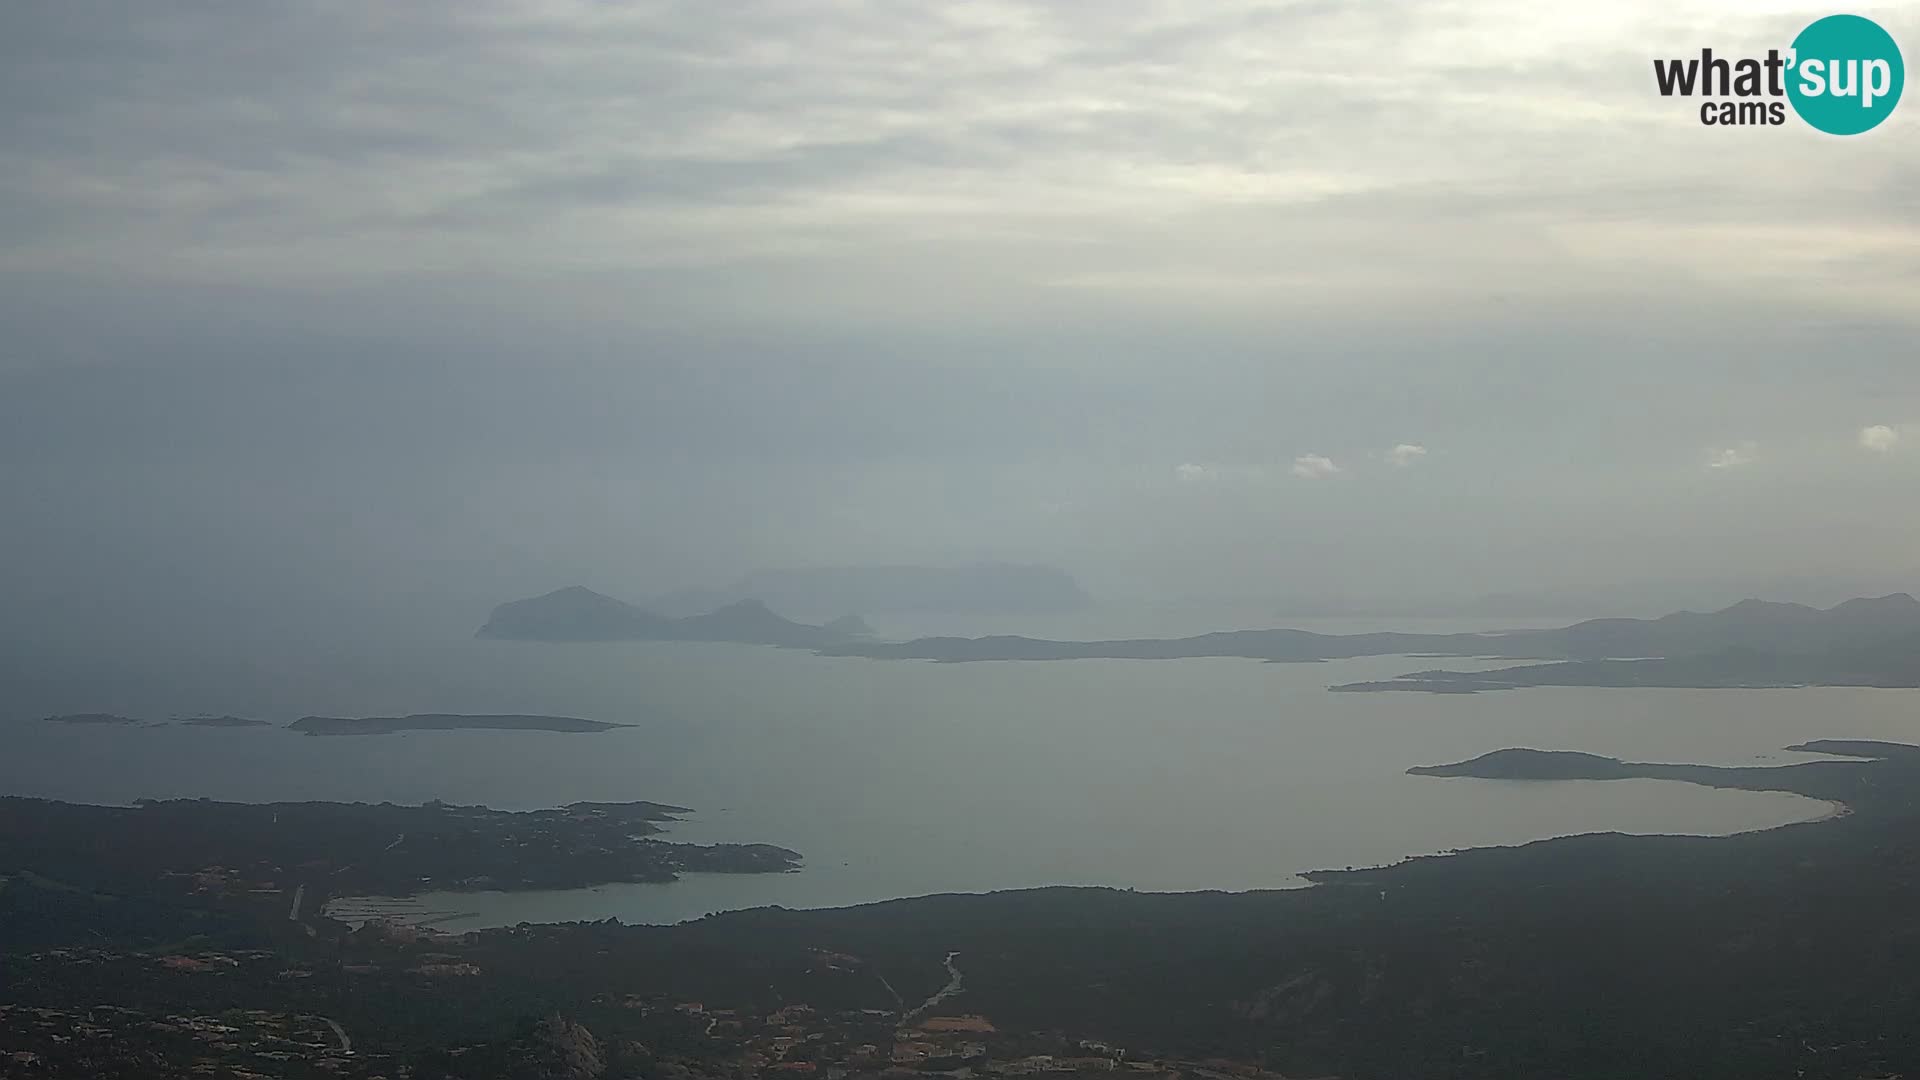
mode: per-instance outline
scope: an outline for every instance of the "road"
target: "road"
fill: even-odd
[[[293,894],[288,917],[290,921],[296,922],[309,937],[317,937],[317,932],[311,924],[304,921],[301,917],[302,909],[306,887],[305,883],[301,883],[296,888]]]
[[[902,1020],[910,1020],[930,1010],[949,998],[962,992],[962,974],[954,962],[955,958],[959,955],[958,951],[949,951],[944,958],[944,964],[950,976],[948,983],[916,1008],[904,1016]]]

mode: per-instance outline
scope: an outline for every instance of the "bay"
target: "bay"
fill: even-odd
[[[142,668],[102,661],[98,679],[43,678],[7,699],[0,739],[0,792],[116,804],[144,797],[448,801],[522,810],[580,800],[655,800],[696,808],[665,839],[777,843],[804,853],[805,869],[785,875],[695,875],[670,885],[622,885],[559,893],[425,895],[413,908],[465,915],[452,928],[609,917],[663,923],[751,905],[834,906],[931,893],[1074,884],[1160,890],[1292,888],[1307,869],[1381,864],[1417,854],[1597,831],[1722,834],[1820,817],[1830,806],[1789,794],[1719,791],[1660,781],[1533,784],[1407,777],[1406,767],[1461,759],[1504,746],[1578,750],[1632,759],[1742,764],[1797,761],[1780,747],[1820,736],[1920,740],[1920,712],[1910,691],[1864,689],[1736,690],[1550,688],[1469,696],[1328,693],[1326,685],[1391,676],[1423,662],[1391,657],[1301,665],[1222,659],[955,664],[833,659],[758,647],[654,643],[555,646],[459,640],[442,644],[282,656],[277,662],[198,657]],[[602,734],[478,731],[311,738],[269,728],[66,727],[35,718],[64,711],[106,711],[146,717],[225,712],[284,724],[303,714],[388,715],[417,711],[550,713],[636,725]]]

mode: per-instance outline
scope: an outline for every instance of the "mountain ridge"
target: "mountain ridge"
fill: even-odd
[[[1008,635],[976,638],[932,637],[901,643],[851,642],[825,648],[828,654],[887,659],[923,659],[952,662],[1113,658],[1164,659],[1199,657],[1237,657],[1282,662],[1305,662],[1379,655],[1414,654],[1548,661],[1592,661],[1628,658],[1699,656],[1741,649],[1794,654],[1820,654],[1868,647],[1906,633],[1920,633],[1920,601],[1904,592],[1847,601],[1826,609],[1749,599],[1714,612],[1676,612],[1653,619],[1594,618],[1558,628],[1477,633],[1374,633],[1331,635],[1293,629],[1224,631],[1179,638],[1146,638],[1097,641],[1058,641]]]

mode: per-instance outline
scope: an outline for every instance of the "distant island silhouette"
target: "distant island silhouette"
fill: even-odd
[[[344,718],[307,716],[289,725],[288,730],[310,735],[359,735],[382,734],[405,731],[462,730],[504,730],[594,733],[633,726],[568,717],[524,715],[415,714],[401,717]]]
[[[267,721],[228,715],[216,716],[204,716],[176,717],[175,722],[190,726],[225,728],[248,728],[273,726]]]
[[[1458,693],[1548,685],[1699,687],[1772,687],[1814,685],[1920,687],[1920,602],[1906,592],[1852,600],[1825,609],[1750,599],[1712,613],[1680,612],[1654,619],[1595,619],[1557,628],[1481,633],[1426,634],[1386,632],[1332,636],[1294,629],[1228,631],[1174,639],[1055,641],[1014,636],[972,638],[932,637],[901,643],[854,641],[821,648],[825,655],[963,662],[1034,660],[1235,657],[1278,662],[1308,662],[1386,655],[1496,658],[1536,662],[1487,671],[1426,670],[1391,679],[1334,686],[1336,692],[1407,691]]]
[[[1534,686],[1623,686],[1712,688],[1832,686],[1920,687],[1920,601],[1907,593],[1849,600],[1828,608],[1749,599],[1712,613],[1683,611],[1652,619],[1604,618],[1553,628],[1486,632],[1325,634],[1285,628],[1215,632],[1187,637],[1072,641],[1016,636],[928,637],[902,642],[876,641],[862,619],[849,615],[821,627],[785,619],[757,600],[743,600],[701,615],[671,618],[575,585],[543,596],[501,604],[478,633],[479,637],[556,642],[630,640],[733,642],[809,649],[825,656],[965,662],[1227,657],[1294,663],[1389,655],[1502,659],[1528,662],[1486,671],[1423,670],[1392,678],[1331,686],[1337,692],[1407,691],[1460,694]]]
[[[648,640],[757,644],[816,649],[854,639],[866,629],[864,622],[837,620],[834,628],[799,623],[780,616],[756,599],[740,600],[704,614],[682,617],[665,616],[580,586],[570,586],[536,597],[497,605],[476,637],[510,640],[561,642]]]
[[[897,565],[787,568],[756,570],[723,587],[685,589],[651,598],[642,603],[647,610],[678,617],[700,614],[745,599],[757,599],[784,613],[830,617],[851,611],[865,614],[1040,615],[1079,611],[1091,604],[1088,594],[1068,572],[1047,565],[992,564],[938,567]]]

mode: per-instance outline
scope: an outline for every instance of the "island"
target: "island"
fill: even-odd
[[[252,728],[273,726],[267,721],[228,715],[220,716],[202,716],[175,718],[177,722],[183,725],[222,728]]]
[[[1172,639],[1061,641],[1014,636],[924,638],[906,642],[847,641],[817,649],[822,655],[961,662],[1230,657],[1291,664],[1384,655],[1491,658],[1534,661],[1487,671],[1422,670],[1390,679],[1332,685],[1339,692],[1415,692],[1461,694],[1535,686],[1622,686],[1732,688],[1819,686],[1920,687],[1920,601],[1900,593],[1876,598],[1850,600],[1827,609],[1751,600],[1711,613],[1680,612],[1650,620],[1596,619],[1552,629],[1450,634],[1378,633],[1330,635],[1292,629],[1226,631]]]
[[[1160,659],[1233,657],[1281,662],[1304,662],[1386,655],[1413,655],[1571,661],[1740,654],[1759,656],[1855,655],[1864,650],[1884,650],[1888,662],[1920,638],[1920,599],[1901,593],[1877,598],[1850,600],[1825,610],[1800,605],[1748,600],[1713,613],[1678,612],[1655,619],[1597,619],[1551,629],[1439,634],[1387,632],[1335,635],[1292,629],[1264,629],[1216,632],[1174,639],[1059,641],[1008,635],[976,638],[930,637],[901,643],[849,642],[822,648],[827,655],[957,662],[1088,659]]]
[[[1527,748],[1510,748],[1491,752],[1463,762],[1434,766],[1416,766],[1406,770],[1409,775],[1517,780],[1617,779],[1636,775],[1620,760],[1581,752],[1561,751],[1545,751]]]
[[[1856,760],[1823,760],[1776,766],[1714,766],[1679,763],[1640,763],[1580,752],[1514,748],[1501,749],[1462,762],[1408,768],[1409,775],[1527,781],[1650,779],[1679,781],[1709,787],[1756,791],[1785,791],[1848,806],[1864,801],[1877,808],[1884,800],[1882,793],[1871,790],[1884,774],[1906,774],[1920,765],[1920,747],[1870,740],[1828,739],[1788,746],[1787,751]],[[1897,802],[1906,806],[1912,797],[1901,792]]]
[[[825,616],[843,613],[986,616],[1049,615],[1084,610],[1092,600],[1071,574],[1054,566],[993,563],[947,567],[898,565],[783,568],[754,571],[723,587],[686,589],[657,596],[645,602],[646,609],[670,615],[693,615],[745,599],[759,599],[785,613]]]
[[[506,640],[556,642],[669,641],[754,644],[813,649],[849,640],[853,635],[837,629],[795,622],[780,616],[756,599],[741,600],[702,614],[678,618],[661,615],[580,586],[571,586],[536,597],[497,605],[475,637]]]
[[[635,725],[555,716],[505,714],[497,715],[413,714],[408,716],[351,718],[306,716],[289,725],[287,730],[318,736],[386,734],[407,731],[500,730],[576,733],[595,733],[630,727]]]
[[[51,715],[45,718],[45,722],[72,725],[140,725],[146,722],[140,719],[105,713],[78,713],[74,714]]]
[[[1391,678],[1332,685],[1330,691],[1464,694],[1542,686],[1769,688],[1808,686],[1920,687],[1920,601],[1907,593],[1849,600],[1826,609],[1749,599],[1712,613],[1678,612],[1655,619],[1595,619],[1557,628],[1446,634],[1383,632],[1337,635],[1285,628],[1226,631],[1184,637],[1072,641],[1017,636],[929,637],[902,642],[877,641],[863,619],[847,615],[818,626],[785,619],[756,599],[741,600],[701,615],[670,617],[576,586],[498,606],[477,637],[541,642],[682,641],[757,644],[810,650],[822,656],[952,663],[1094,659],[1246,658],[1278,663],[1304,663],[1387,655],[1502,659],[1528,662],[1486,671],[1422,670]]]
[[[806,649],[828,657],[965,662],[1125,659],[1244,658],[1280,663],[1302,663],[1385,655],[1492,658],[1530,662],[1488,671],[1424,670],[1390,679],[1333,685],[1336,692],[1404,691],[1459,694],[1534,686],[1647,686],[1723,688],[1825,686],[1920,687],[1920,601],[1907,593],[1849,600],[1826,609],[1749,599],[1711,613],[1677,612],[1654,619],[1593,619],[1558,628],[1445,634],[1386,632],[1338,635],[1285,628],[1223,631],[1185,637],[1073,641],[1002,635],[972,638],[941,636],[898,642],[875,640],[863,619],[847,615],[820,626],[787,620],[756,599],[740,600],[704,614],[674,618],[577,586],[498,606],[476,636],[509,640],[557,642],[652,640],[757,644]]]

